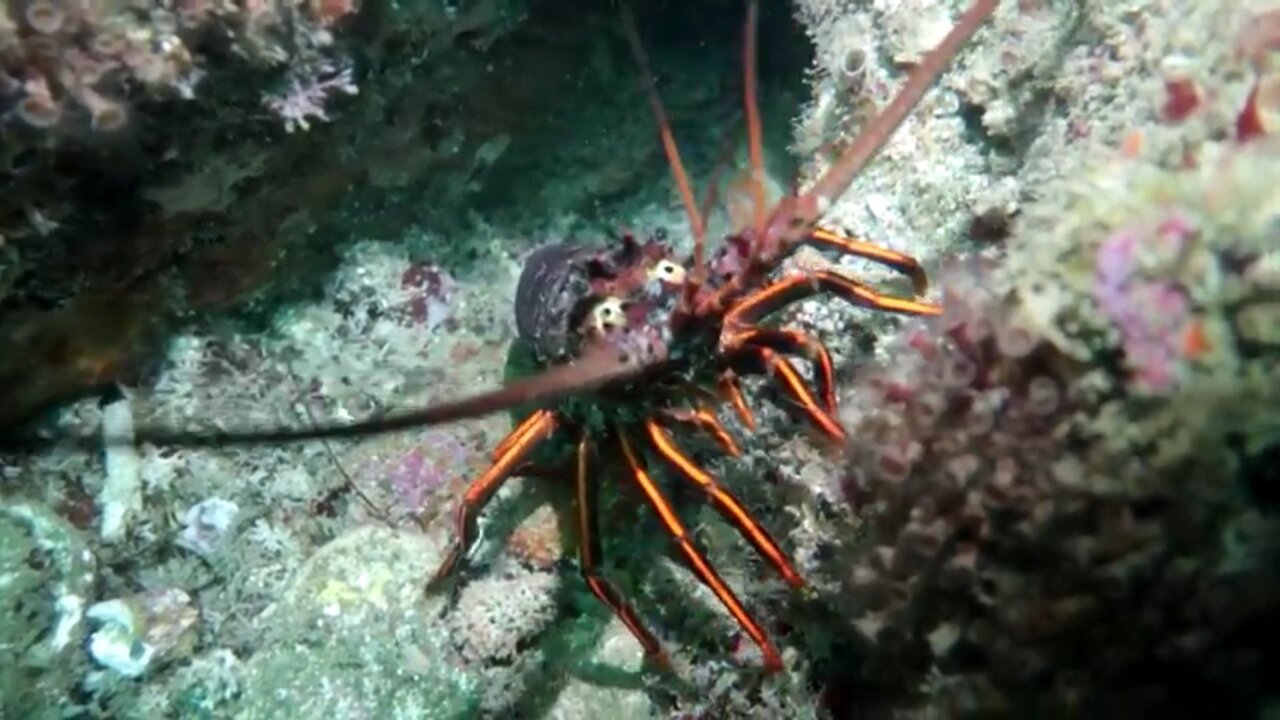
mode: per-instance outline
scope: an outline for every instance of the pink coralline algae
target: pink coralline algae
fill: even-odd
[[[1104,241],[1096,256],[1094,298],[1102,312],[1119,330],[1126,360],[1137,388],[1149,392],[1167,392],[1176,385],[1182,337],[1191,321],[1191,304],[1185,292],[1177,285],[1166,280],[1149,280],[1140,276],[1140,257],[1142,253],[1177,254],[1194,232],[1185,219],[1174,217],[1155,227],[1154,236],[1143,229],[1128,229],[1117,232]]]
[[[406,318],[412,324],[425,326],[426,330],[436,330],[452,316],[451,300],[457,285],[451,276],[438,266],[422,263],[414,263],[403,272],[401,278],[401,287],[410,297],[402,308]]]
[[[1185,372],[1167,394],[1115,393],[1114,366],[1078,361],[1025,317],[1022,294],[1007,292],[1024,278],[976,259],[954,261],[936,274],[945,310],[941,317],[914,321],[882,346],[884,360],[863,365],[842,399],[850,441],[839,486],[861,521],[855,534],[840,538],[830,570],[840,589],[827,595],[862,643],[855,672],[868,684],[863,697],[895,698],[898,708],[862,707],[862,714],[876,716],[1002,717],[1018,706],[1037,716],[1081,716],[1088,707],[1164,708],[1175,715],[1187,697],[1249,698],[1265,665],[1260,634],[1246,631],[1274,615],[1275,573],[1264,560],[1271,545],[1254,523],[1261,521],[1224,465],[1216,407],[1248,407],[1241,389],[1222,384],[1217,390],[1236,394],[1218,404],[1191,405],[1201,374]],[[1121,327],[1129,359],[1169,370],[1176,344],[1169,339],[1193,308],[1193,295],[1182,286],[1159,282],[1189,249],[1174,225],[1148,232],[1117,232],[1083,270],[1110,320]],[[1095,331],[1076,325],[1066,335],[1072,345]],[[1167,381],[1145,367],[1141,383]],[[1173,676],[1193,678],[1199,686],[1167,682]],[[1196,232],[1197,244],[1212,236]]]
[[[471,451],[454,437],[446,432],[433,432],[423,434],[413,448],[391,462],[386,469],[386,480],[398,503],[410,512],[417,513],[424,507],[428,499],[457,475],[465,474]]]

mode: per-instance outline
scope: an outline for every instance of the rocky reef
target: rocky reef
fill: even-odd
[[[0,457],[0,710],[15,717],[668,718],[1257,714],[1272,702],[1279,581],[1275,457],[1280,435],[1280,145],[1276,144],[1278,11],[1259,1],[1006,2],[873,163],[829,210],[826,225],[919,256],[929,269],[941,317],[907,322],[819,296],[779,316],[830,344],[849,446],[825,451],[763,383],[746,384],[759,427],[727,423],[746,453],[711,465],[781,542],[812,587],[788,591],[719,516],[690,497],[679,508],[711,560],[778,640],[786,669],[764,676],[731,618],[667,551],[663,529],[618,488],[603,487],[602,535],[610,573],[672,653],[670,672],[645,665],[640,646],[578,577],[568,484],[522,477],[501,491],[485,513],[468,572],[445,592],[423,592],[452,534],[456,499],[512,424],[505,415],[355,440],[229,448],[115,447],[102,454],[65,447]],[[1,426],[33,416],[40,434],[153,427],[305,426],[427,404],[502,382],[515,329],[511,305],[524,256],[549,239],[604,243],[620,228],[664,228],[679,245],[690,242],[616,12],[606,3],[437,2],[91,6],[32,0],[0,19],[0,169],[10,190],[0,202]],[[813,180],[831,163],[968,3],[802,0],[763,7],[761,75],[769,191]],[[713,231],[741,223],[742,165],[740,2],[646,3],[636,17],[696,185],[720,192]],[[801,251],[786,270],[829,269],[906,293],[870,264]]]
[[[867,644],[864,678],[920,693],[923,703],[974,713],[1136,711],[1249,713],[1275,661],[1268,648],[1275,631],[1277,534],[1267,457],[1276,451],[1276,343],[1258,330],[1276,327],[1273,231],[1278,211],[1265,188],[1277,166],[1276,147],[1229,148],[1202,167],[1169,171],[1126,159],[1065,187],[1053,212],[1033,208],[1018,226],[1034,231],[999,264],[983,258],[957,264],[940,276],[947,312],[935,322],[909,326],[886,344],[887,362],[866,368],[846,399],[846,421],[857,439],[838,489],[865,519],[864,538],[843,548],[840,605]],[[1113,182],[1126,191],[1100,203],[1098,190]]]

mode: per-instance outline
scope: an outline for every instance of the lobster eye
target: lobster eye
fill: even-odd
[[[669,260],[661,260],[650,270],[650,278],[669,283],[678,284],[684,282],[685,278],[685,269],[684,267]]]
[[[625,327],[627,323],[621,300],[615,297],[609,297],[602,300],[592,309],[591,318],[591,325],[598,330],[604,330]]]

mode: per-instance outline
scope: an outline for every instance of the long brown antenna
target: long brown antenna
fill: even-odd
[[[895,97],[859,134],[837,162],[824,173],[798,201],[794,213],[795,219],[801,220],[805,230],[817,222],[828,207],[845,192],[870,161],[875,158],[960,51],[998,7],[1000,0],[975,0],[940,43],[917,64]]]
[[[961,50],[998,7],[1000,0],[975,0],[940,43],[917,64],[889,105],[867,125],[841,157],[802,195],[785,199],[775,207],[765,223],[757,244],[761,251],[754,253],[747,269],[700,301],[694,313],[701,315],[720,313],[730,302],[755,286],[768,272],[780,255],[785,255],[806,240],[832,203],[847,190],[857,176],[880,151]]]
[[[743,62],[745,115],[747,124],[750,167],[750,186],[753,197],[754,211],[754,228],[758,236],[763,233],[767,212],[764,181],[762,126],[757,97],[757,46],[758,0],[749,0],[747,10],[747,16],[744,26]]]
[[[223,430],[195,429],[176,430],[160,428],[137,427],[131,438],[102,437],[98,434],[49,438],[0,437],[0,448],[29,449],[69,443],[87,448],[95,448],[101,445],[147,443],[163,446],[204,447],[256,445],[313,440],[358,437],[414,428],[427,427],[490,414],[528,403],[548,401],[592,390],[611,382],[637,377],[650,370],[657,363],[645,364],[621,360],[616,350],[601,348],[588,353],[574,363],[552,367],[542,373],[491,391],[423,408],[350,423],[320,424],[296,428],[265,429],[253,428]]]
[[[699,210],[667,116],[658,92],[647,55],[640,40],[630,8],[624,4],[621,12],[625,32],[642,75],[651,110],[658,125],[661,141],[689,220],[694,241],[694,258],[693,277],[702,279],[706,228],[703,218]]]

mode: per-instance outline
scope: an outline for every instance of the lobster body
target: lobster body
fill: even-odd
[[[587,348],[611,347],[635,361],[651,364],[655,370],[673,358],[673,318],[688,270],[687,263],[678,263],[662,232],[655,233],[640,241],[626,234],[617,245],[600,249],[562,244],[541,246],[528,257],[518,282],[514,310],[519,339],[530,348],[541,366],[558,365],[575,361]],[[714,353],[714,343],[701,349],[706,354]]]
[[[914,315],[938,315],[940,307],[922,300],[928,285],[919,263],[906,255],[817,227],[821,217],[877,153],[982,24],[994,13],[999,0],[974,0],[940,44],[917,63],[896,96],[807,191],[765,208],[760,118],[755,99],[754,32],[758,11],[756,0],[748,0],[744,34],[744,97],[756,208],[755,225],[727,238],[710,258],[704,257],[706,229],[633,26],[626,26],[645,76],[649,99],[690,225],[694,251],[691,259],[677,263],[662,234],[641,242],[630,236],[604,250],[554,243],[530,254],[517,285],[515,316],[520,341],[534,357],[537,373],[492,391],[371,420],[299,429],[208,431],[160,431],[141,427],[132,438],[106,438],[110,442],[197,446],[279,442],[352,436],[439,424],[516,408],[523,417],[493,451],[493,464],[462,493],[456,515],[456,537],[434,579],[451,576],[477,536],[477,516],[507,479],[526,470],[534,453],[555,436],[570,440],[573,450],[567,473],[573,484],[581,572],[589,590],[615,613],[655,660],[665,659],[660,643],[602,571],[595,485],[601,458],[621,459],[629,479],[659,519],[685,566],[713,593],[762,654],[766,669],[780,670],[783,660],[773,641],[707,559],[651,474],[650,463],[666,466],[677,479],[695,487],[791,587],[805,584],[784,552],[741,502],[677,445],[670,429],[683,425],[705,433],[729,455],[740,454],[736,441],[716,417],[717,406],[727,400],[748,429],[755,425],[737,380],[743,375],[765,375],[777,385],[790,407],[830,441],[845,441],[845,431],[836,420],[835,374],[829,352],[819,340],[799,331],[763,325],[769,316],[800,300],[824,293],[868,309]],[[911,276],[917,298],[887,297],[854,278],[824,270],[774,278],[782,262],[801,244],[863,258]],[[802,358],[812,366],[812,389],[790,358]]]
[[[519,338],[533,351],[538,361],[545,364],[567,357],[570,349],[571,318],[575,308],[586,294],[588,286],[582,264],[588,252],[583,248],[559,243],[539,247],[527,258],[518,281],[513,309]]]

